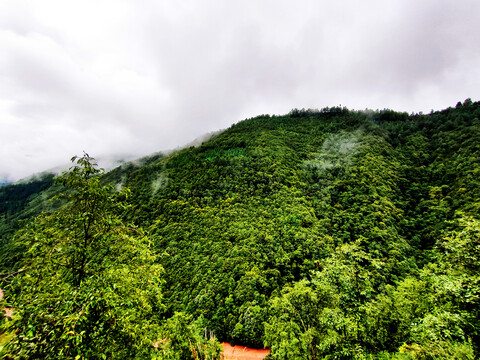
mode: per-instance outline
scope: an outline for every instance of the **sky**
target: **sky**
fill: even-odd
[[[444,109],[468,98],[478,102],[480,89],[480,0],[295,0],[0,0],[0,180],[14,181],[68,162],[71,157],[86,152],[100,160],[124,157],[137,157],[182,146],[205,134],[223,129],[241,120],[263,114],[284,114],[295,108],[321,108],[341,105],[355,110],[388,108],[409,113]]]

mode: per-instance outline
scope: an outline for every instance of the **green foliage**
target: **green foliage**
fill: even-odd
[[[300,281],[292,287],[286,287],[280,297],[273,298],[271,302],[270,319],[265,325],[265,345],[271,347],[272,359],[316,359],[335,352],[341,345],[341,334],[344,326],[338,306],[339,299],[333,288],[323,284],[310,284],[305,281]]]
[[[16,358],[41,359],[54,358],[107,359],[143,358],[152,352],[158,329],[158,323],[155,319],[161,308],[160,295],[161,267],[154,264],[155,257],[145,236],[141,230],[122,222],[117,214],[124,208],[123,202],[128,193],[125,189],[119,193],[110,188],[99,184],[99,172],[92,158],[86,154],[81,158],[72,158],[77,164],[58,179],[68,190],[68,203],[56,212],[41,215],[16,235],[16,242],[28,249],[23,261],[23,267],[6,289],[11,304],[18,315],[13,322],[17,335],[8,345],[8,354]]]
[[[160,339],[156,343],[157,351],[156,358],[168,360],[181,360],[196,359],[200,360],[205,359],[211,360],[220,359],[221,347],[218,343],[215,337],[211,332],[207,334],[207,329],[203,327],[203,323],[202,319],[192,323],[191,318],[182,313],[175,313],[172,317],[168,319],[162,327]]]
[[[49,174],[45,174],[27,181],[0,187],[0,272],[8,271],[16,266],[22,255],[23,250],[13,245],[12,238],[14,233],[23,226],[23,221],[30,218],[38,215],[43,211],[47,210],[51,207],[57,206],[54,202],[48,202],[45,200],[52,197],[55,191],[53,184],[53,175]]]
[[[150,238],[159,263],[165,270],[163,276],[164,310],[151,312],[154,324],[164,325],[159,345],[165,356],[192,356],[191,343],[196,345],[198,329],[209,329],[219,340],[255,347],[272,346],[272,358],[403,359],[467,358],[478,356],[480,341],[478,251],[480,200],[480,103],[467,100],[455,107],[426,115],[399,113],[387,109],[379,111],[353,111],[338,107],[315,110],[296,109],[284,116],[264,115],[242,121],[198,146],[176,151],[167,156],[157,154],[135,163],[126,164],[98,178],[88,193],[94,195],[101,184],[110,189],[102,203],[109,197],[129,198],[133,206],[108,206],[100,211],[102,221],[92,221],[90,214],[70,216],[65,208],[61,213],[68,227],[59,227],[52,218],[32,231],[50,238],[66,233],[78,245],[69,251],[71,262],[58,267],[63,282],[74,288],[82,285],[98,272],[106,271],[113,258],[100,256],[102,246],[118,235],[100,236],[99,241],[90,244],[91,234],[104,234],[109,212],[115,213],[113,229],[120,218],[125,223],[136,223],[136,230],[127,225],[129,238]],[[11,258],[5,250],[6,270],[20,270],[21,256]],[[23,210],[54,193],[51,187],[31,196],[36,197]],[[91,224],[91,233],[76,226],[82,221]],[[0,218],[0,232],[12,223]],[[128,188],[132,190],[116,192],[112,188]],[[80,203],[70,202],[70,210]]]

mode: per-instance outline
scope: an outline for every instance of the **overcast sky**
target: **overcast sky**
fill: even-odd
[[[318,108],[341,105],[353,109],[391,109],[410,112],[441,110],[467,98],[479,101],[480,81],[480,1],[476,0],[295,0],[80,0],[0,0],[0,179],[15,180],[66,162],[72,156],[85,150],[95,157],[132,155],[138,156],[181,146],[206,133],[224,128],[243,119],[261,114],[285,114],[293,108]]]

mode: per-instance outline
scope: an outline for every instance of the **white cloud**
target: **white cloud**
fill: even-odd
[[[204,133],[226,127],[239,120],[262,113],[285,113],[294,107],[320,107],[340,104],[359,109],[388,107],[408,112],[444,108],[478,93],[480,73],[476,66],[480,59],[480,48],[475,44],[480,25],[475,15],[479,13],[480,3],[473,0],[449,1],[380,0],[323,2],[304,0],[294,3],[287,1],[231,1],[209,0],[201,1],[108,0],[70,1],[0,0],[0,175],[15,179],[64,162],[84,149],[94,156],[114,154],[145,154],[181,145]]]

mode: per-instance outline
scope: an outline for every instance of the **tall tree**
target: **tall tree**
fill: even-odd
[[[158,334],[156,317],[161,311],[161,296],[160,289],[162,268],[157,265],[149,243],[142,231],[132,225],[123,223],[119,214],[126,209],[125,201],[129,193],[125,188],[119,192],[108,186],[102,186],[99,179],[104,169],[98,169],[94,159],[86,154],[79,158],[71,158],[74,165],[57,180],[66,187],[64,194],[68,201],[61,209],[53,213],[40,215],[28,226],[16,235],[16,241],[28,249],[22,269],[7,289],[17,316],[14,320],[17,335],[7,349],[15,358],[42,359],[103,359],[150,358],[149,354],[154,352],[154,343]]]

